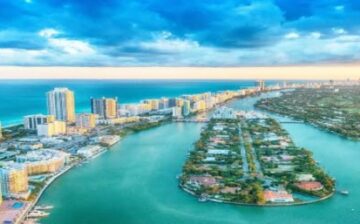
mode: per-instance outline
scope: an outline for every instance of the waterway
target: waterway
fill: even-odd
[[[89,163],[74,169],[55,181],[45,192],[39,203],[55,206],[50,215],[40,223],[59,223],[63,224],[72,223],[96,224],[101,223],[147,223],[167,224],[188,223],[196,224],[229,223],[239,224],[262,223],[290,223],[294,224],[311,223],[360,223],[360,162],[360,143],[345,139],[318,129],[306,124],[283,124],[297,145],[307,148],[314,153],[314,157],[329,174],[337,179],[337,189],[346,189],[350,192],[349,196],[336,195],[329,199],[322,202],[309,205],[270,208],[232,205],[208,202],[204,203],[200,202],[194,197],[179,189],[176,177],[180,172],[187,155],[193,144],[198,138],[203,124],[187,123],[171,123],[166,125],[128,136],[106,153]],[[233,101],[229,105],[237,109],[251,110],[258,97]],[[279,116],[275,117],[280,120],[289,119]]]

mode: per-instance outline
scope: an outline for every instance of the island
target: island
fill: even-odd
[[[340,86],[334,86],[323,86],[315,88],[299,88],[293,91],[286,91],[278,97],[262,99],[256,105],[257,108],[289,116],[337,134],[342,136],[356,140],[360,140],[360,90],[359,86],[346,85]]]
[[[257,112],[234,111],[232,108],[220,107],[214,114],[202,131],[200,138],[194,145],[194,149],[189,154],[179,178],[179,186],[188,193],[198,197],[201,202],[206,200],[247,205],[275,206],[311,203],[329,198],[333,194],[335,183],[333,179],[320,168],[308,150],[296,146],[289,135],[275,119]]]

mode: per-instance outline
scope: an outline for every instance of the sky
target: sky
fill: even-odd
[[[135,67],[142,66],[229,67],[248,66],[252,67],[265,66],[304,66],[335,64],[360,64],[360,0],[203,0],[80,0],[0,0],[0,66],[41,66],[106,67],[128,66]]]

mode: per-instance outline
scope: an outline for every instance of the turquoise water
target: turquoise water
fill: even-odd
[[[150,98],[159,98],[163,96],[170,97],[179,96],[183,94],[189,94],[200,93],[208,91],[233,90],[254,86],[255,80],[243,81],[236,80],[228,81],[218,81],[204,80],[200,81],[192,80],[0,80],[0,120],[4,126],[22,122],[22,117],[26,115],[37,113],[46,113],[46,100],[45,96],[46,92],[56,87],[67,87],[75,92],[76,112],[90,111],[90,97],[118,97],[120,103],[129,103],[138,102],[143,99]],[[277,81],[268,81],[267,84],[273,84]]]
[[[182,166],[193,143],[199,136],[202,124],[191,124],[173,123],[128,136],[111,150],[86,165],[73,169],[53,183],[45,193],[40,201],[41,204],[50,204],[55,206],[50,216],[41,223],[82,223],[86,224],[111,223],[149,223],[166,224],[189,223],[196,224],[229,223],[240,224],[263,223],[290,223],[294,224],[311,223],[360,223],[360,217],[360,165],[358,161],[360,157],[360,143],[348,140],[304,124],[284,124],[297,145],[310,149],[314,154],[315,159],[337,180],[339,189],[346,189],[350,191],[349,197],[336,195],[330,199],[319,203],[302,206],[268,208],[239,206],[214,203],[201,203],[195,198],[178,188],[176,176],[180,173]],[[232,107],[240,109],[252,109],[256,98],[248,98],[230,103]],[[286,118],[276,117],[282,120]]]

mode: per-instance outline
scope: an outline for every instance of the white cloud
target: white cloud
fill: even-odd
[[[347,31],[342,28],[332,28],[333,33],[334,33],[338,35],[347,34]]]
[[[64,52],[68,54],[74,55],[77,54],[94,54],[95,50],[90,45],[90,44],[84,41],[76,40],[72,40],[65,38],[60,38],[56,36],[60,33],[60,31],[52,28],[47,28],[38,32],[39,36],[46,38],[48,42],[50,48]]]
[[[310,38],[317,39],[321,38],[322,34],[319,32],[314,32],[310,33],[309,37],[310,35]]]
[[[174,38],[172,34],[170,32],[164,31],[155,35],[155,40],[152,41],[142,42],[138,45],[141,45],[139,46],[145,49],[158,51],[171,53],[182,52],[189,50],[194,50],[194,49],[199,47],[199,44],[195,41],[184,39]]]
[[[295,32],[291,32],[287,34],[283,37],[286,39],[297,39],[301,36],[297,33]]]
[[[32,0],[24,0],[24,2],[29,4],[32,3]]]
[[[46,38],[50,38],[59,34],[60,32],[58,30],[51,28],[48,28],[41,30],[38,32],[39,36]]]
[[[70,40],[63,38],[51,38],[48,40],[50,45],[51,46],[64,52],[70,54],[74,55],[75,54],[91,54],[95,53],[94,49],[86,42],[81,41],[77,40]]]

